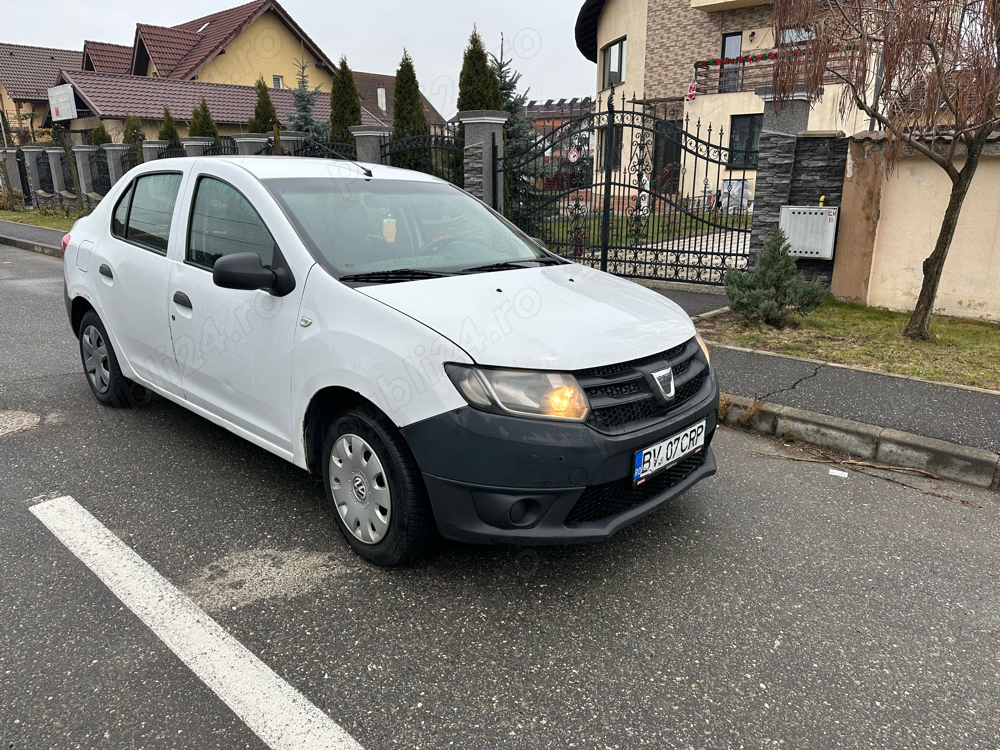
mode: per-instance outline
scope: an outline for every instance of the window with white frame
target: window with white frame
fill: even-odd
[[[283,89],[283,77],[275,74],[272,78],[272,88],[277,89]]]

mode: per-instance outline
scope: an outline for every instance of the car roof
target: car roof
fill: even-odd
[[[364,176],[362,167],[350,161],[345,160],[321,158],[277,156],[213,156],[199,158],[203,161],[231,163],[244,169],[259,179],[291,178],[355,178]],[[444,182],[439,179],[421,172],[375,164],[363,164],[364,168],[370,169],[374,178],[382,180],[397,180],[431,182]]]

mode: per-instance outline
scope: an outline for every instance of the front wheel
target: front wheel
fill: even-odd
[[[329,507],[345,538],[354,551],[372,563],[388,567],[405,564],[426,551],[436,538],[436,531],[421,475],[405,441],[392,423],[372,407],[363,405],[344,412],[328,429],[324,444],[324,481]]]
[[[146,388],[127,379],[123,376],[118,362],[117,355],[112,346],[103,323],[94,311],[89,311],[84,315],[79,328],[80,351],[86,377],[94,395],[101,403],[110,406],[124,408],[132,408],[148,404],[152,395]]]

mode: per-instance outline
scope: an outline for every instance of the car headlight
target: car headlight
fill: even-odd
[[[470,405],[481,410],[527,417],[582,422],[586,420],[590,411],[589,403],[583,390],[572,375],[525,370],[506,370],[481,368],[447,363],[446,370],[451,380]]]
[[[700,334],[696,333],[696,338],[699,345],[705,357],[707,363],[710,364],[710,356],[708,348],[705,342]]]

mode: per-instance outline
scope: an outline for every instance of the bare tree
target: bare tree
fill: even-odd
[[[779,106],[797,91],[816,96],[824,84],[844,84],[839,104],[841,115],[861,109],[887,137],[887,169],[892,170],[904,151],[920,153],[945,170],[953,186],[935,247],[923,264],[924,279],[918,300],[904,334],[912,339],[927,338],[932,310],[945,263],[963,205],[987,142],[1000,123],[1000,0],[774,0],[775,39],[806,39],[788,54],[780,55],[774,71],[774,95]]]

